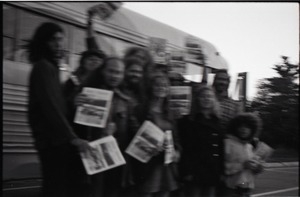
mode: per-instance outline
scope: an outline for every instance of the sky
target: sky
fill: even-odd
[[[126,8],[161,22],[169,25],[207,41],[214,45],[228,63],[229,67],[229,72],[233,82],[230,88],[230,93],[234,89],[237,73],[242,72],[247,72],[247,85],[247,97],[249,101],[254,98],[257,92],[257,86],[260,79],[277,76],[276,72],[271,67],[282,62],[281,55],[288,56],[291,63],[299,63],[299,5],[296,3],[257,3],[252,2],[244,3],[198,2],[127,2],[122,5]]]

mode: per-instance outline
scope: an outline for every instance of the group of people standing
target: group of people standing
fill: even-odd
[[[191,113],[185,116],[181,116],[169,108],[169,89],[173,82],[165,71],[159,69],[159,65],[155,65],[148,50],[140,47],[132,47],[127,50],[123,57],[110,57],[100,50],[92,33],[92,23],[93,13],[89,13],[88,26],[87,50],[82,55],[77,69],[62,86],[59,82],[59,62],[63,57],[63,40],[65,35],[63,29],[59,25],[52,23],[44,23],[37,29],[29,46],[29,59],[33,66],[30,77],[29,106],[29,120],[39,157],[42,170],[43,180],[42,196],[58,197],[62,196],[95,197],[133,196],[144,197],[192,196],[247,196],[254,185],[254,175],[262,171],[262,163],[254,159],[255,144],[251,143],[256,136],[260,125],[258,117],[251,113],[241,113],[237,104],[227,96],[229,77],[226,70],[217,71],[213,86],[198,84],[193,84],[193,97]],[[175,150],[172,163],[164,165],[164,147],[157,151],[154,157],[147,163],[142,163],[126,154],[125,150],[142,124],[146,120],[151,121],[163,131],[172,130]],[[80,125],[73,122],[76,108],[85,102],[86,96],[81,93],[84,87],[89,87],[109,90],[114,93],[111,108],[106,128],[102,128]],[[80,153],[86,153],[93,150],[89,142],[110,135],[114,135],[127,164],[93,175],[87,175],[80,157]]]

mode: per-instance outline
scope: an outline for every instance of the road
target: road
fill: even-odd
[[[269,168],[265,169],[264,173],[258,176],[256,182],[256,187],[253,193],[252,197],[299,197],[299,180],[298,182],[299,171],[298,167],[278,167],[276,168]],[[27,186],[22,188],[12,190],[10,189],[4,189],[3,194],[4,197],[38,197],[38,192],[40,188],[36,187]]]
[[[299,168],[297,167],[279,167],[275,168],[266,168],[263,174],[259,175],[257,178],[256,183],[256,187],[253,193],[252,197],[287,197],[294,197],[299,196]]]

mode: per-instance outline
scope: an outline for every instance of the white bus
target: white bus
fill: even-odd
[[[28,84],[28,78],[31,68],[27,58],[27,53],[24,46],[27,44],[36,28],[43,22],[51,21],[60,24],[65,30],[67,39],[65,48],[69,51],[65,63],[71,69],[76,69],[79,63],[80,54],[87,49],[85,48],[86,28],[86,12],[88,8],[96,4],[96,2],[36,2],[2,2],[3,20],[3,96],[3,169],[2,176],[3,180],[4,194],[8,193],[16,188],[25,189],[25,185],[38,185],[39,180],[42,178],[39,170],[39,165],[30,130],[27,120]],[[101,49],[110,55],[114,55],[123,56],[124,50],[131,46],[135,46],[148,47],[149,37],[155,37],[162,38],[167,40],[167,50],[183,50],[185,46],[185,39],[189,34],[129,10],[122,7],[105,22],[99,20],[95,21],[95,25],[96,37]],[[206,41],[199,38],[203,52],[207,57],[206,65],[210,73],[215,69],[227,68],[227,64],[213,45]],[[195,79],[202,74],[203,66],[191,63],[187,63],[186,76],[190,79]]]

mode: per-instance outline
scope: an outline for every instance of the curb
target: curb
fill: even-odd
[[[299,166],[299,162],[275,162],[273,163],[266,163],[265,162],[264,167],[268,168],[281,167],[297,167]]]

